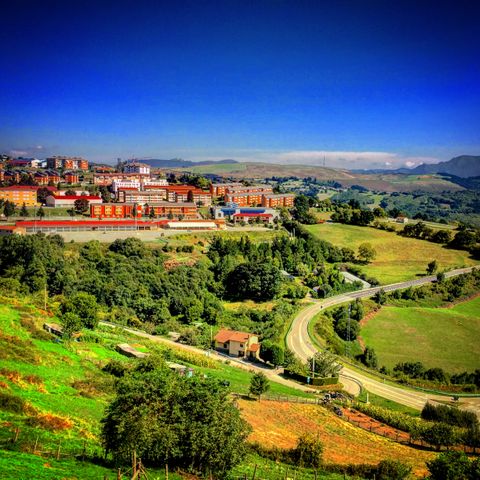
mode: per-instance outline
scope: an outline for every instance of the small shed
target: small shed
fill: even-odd
[[[140,358],[144,358],[148,356],[148,354],[143,352],[141,352],[130,345],[126,343],[122,343],[124,344],[119,344],[116,346],[116,350],[120,353],[124,355],[129,357]]]

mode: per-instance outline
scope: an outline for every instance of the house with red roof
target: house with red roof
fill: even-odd
[[[214,338],[215,342],[215,348],[216,350],[229,355],[239,357],[246,357],[252,359],[260,359],[260,344],[258,338],[258,336],[250,333],[236,331],[225,329],[221,329]]]

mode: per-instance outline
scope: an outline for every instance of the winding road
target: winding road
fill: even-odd
[[[309,323],[318,312],[327,307],[351,301],[357,298],[371,297],[381,289],[387,292],[430,283],[436,280],[436,276],[426,276],[419,279],[378,287],[371,288],[345,294],[318,301],[299,312],[293,321],[287,337],[287,345],[301,360],[306,361],[317,352],[317,348],[312,344],[308,330]],[[444,402],[450,398],[444,395],[437,395],[385,383],[380,379],[362,373],[347,366],[343,366],[340,375],[340,379],[346,391],[354,395],[358,395],[363,387],[370,392],[401,404],[417,409],[422,409],[427,401]],[[461,407],[475,412],[480,418],[480,397],[462,397],[458,402]],[[449,271],[445,274],[447,278],[473,271],[471,267]]]

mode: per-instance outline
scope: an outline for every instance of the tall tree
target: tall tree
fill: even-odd
[[[168,464],[170,468],[180,468],[198,475],[210,474],[215,478],[224,479],[231,468],[240,462],[245,452],[245,441],[250,429],[229,399],[228,390],[213,379],[197,377],[190,378],[179,376],[165,368],[153,366],[118,380],[117,394],[112,403],[108,406],[103,420],[102,437],[105,448],[119,462],[128,464],[134,451],[145,463],[156,466]]]
[[[261,399],[261,395],[265,393],[269,390],[270,386],[268,379],[263,372],[255,372],[251,379],[249,391],[252,395],[258,396],[259,399]]]

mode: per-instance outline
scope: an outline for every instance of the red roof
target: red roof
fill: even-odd
[[[232,216],[237,217],[265,217],[267,218],[272,217],[272,214],[264,213],[237,213]]]
[[[225,343],[229,341],[243,342],[247,342],[249,338],[253,336],[253,334],[243,332],[221,329],[215,337],[215,340],[220,343]]]
[[[257,343],[255,344],[250,345],[248,350],[254,352],[256,352],[260,350],[260,344]]]
[[[84,199],[91,200],[101,200],[101,196],[89,196],[79,195],[81,196],[73,195],[53,195],[54,200],[63,200],[61,199],[70,200]]]
[[[128,220],[85,220],[77,221],[73,220],[57,221],[52,221],[39,220],[35,221],[16,221],[16,227],[31,227],[35,226],[40,227],[40,226],[49,227],[78,226],[104,226],[127,225],[133,225],[137,224],[138,226],[147,225],[156,225],[166,223],[161,221],[155,222]]]

